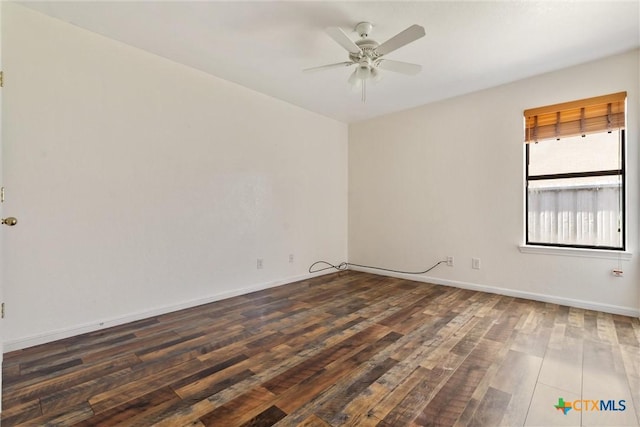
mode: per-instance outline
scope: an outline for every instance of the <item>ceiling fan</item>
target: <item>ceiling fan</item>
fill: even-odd
[[[366,101],[366,84],[367,80],[377,81],[381,78],[380,69],[411,75],[415,75],[421,71],[421,65],[385,59],[384,56],[393,51],[424,36],[425,32],[424,27],[417,25],[413,25],[381,44],[368,38],[374,24],[367,22],[361,22],[356,25],[355,30],[361,38],[354,42],[349,37],[340,27],[330,27],[325,30],[329,36],[349,52],[349,61],[341,62],[306,69],[302,72],[312,72],[327,69],[357,65],[356,69],[350,76],[348,81],[355,90],[362,89],[362,102]]]

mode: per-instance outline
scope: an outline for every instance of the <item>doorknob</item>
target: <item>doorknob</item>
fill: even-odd
[[[14,217],[6,217],[8,218],[3,218],[1,221],[2,224],[9,226],[15,226],[17,223],[18,222],[16,218]]]

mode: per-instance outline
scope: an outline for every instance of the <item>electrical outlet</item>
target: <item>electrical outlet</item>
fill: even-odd
[[[263,267],[263,259],[259,258],[258,258],[256,263],[257,269],[262,269]]]
[[[289,263],[293,263],[294,261],[294,254],[289,254]]]
[[[474,269],[478,269],[479,271],[481,264],[481,262],[479,258],[472,258],[472,268]]]
[[[454,266],[454,257],[452,256],[447,256],[446,259],[447,266],[452,267]]]

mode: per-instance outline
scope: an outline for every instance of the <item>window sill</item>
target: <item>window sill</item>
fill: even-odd
[[[633,255],[631,252],[610,250],[591,249],[573,248],[556,247],[527,245],[520,245],[519,249],[521,253],[529,253],[555,255],[594,258],[607,259],[622,260],[626,261],[631,260]]]

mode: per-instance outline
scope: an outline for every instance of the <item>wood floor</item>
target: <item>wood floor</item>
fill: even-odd
[[[640,323],[638,319],[496,295],[349,271],[320,277],[15,352],[5,354],[2,426],[24,425],[137,426],[394,426],[511,426],[534,425],[638,426],[640,403]],[[579,400],[614,400],[616,410],[590,410],[590,403],[578,404],[566,414],[555,408],[560,397],[567,403]]]

